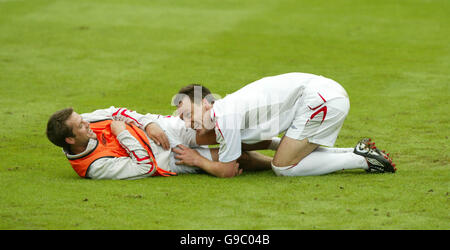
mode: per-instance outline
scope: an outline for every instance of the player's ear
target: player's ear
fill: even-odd
[[[73,137],[66,137],[65,140],[66,143],[71,145],[75,144],[75,138]]]

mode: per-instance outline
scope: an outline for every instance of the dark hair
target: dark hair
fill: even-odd
[[[66,143],[65,138],[68,137],[74,137],[71,127],[67,126],[66,122],[73,112],[73,108],[66,108],[61,110],[54,113],[48,120],[46,133],[47,137],[51,142],[57,146],[62,147],[67,150],[69,149],[69,144]]]
[[[203,86],[199,84],[190,84],[180,89],[177,95],[173,98],[172,103],[173,105],[178,106],[179,104],[185,96],[188,96],[192,102],[197,103],[201,102],[202,99],[206,98],[207,102],[214,103],[215,99],[210,90],[204,86]],[[199,98],[201,95],[201,99]]]

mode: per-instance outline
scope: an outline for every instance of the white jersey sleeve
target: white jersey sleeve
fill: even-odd
[[[124,121],[128,123],[132,123],[144,130],[147,125],[155,121],[160,118],[160,115],[150,114],[143,115],[134,111],[129,110],[126,108],[118,108],[111,106],[110,108],[97,110],[91,113],[85,113],[81,115],[83,119],[89,122],[102,121],[100,120],[110,119],[120,121]]]
[[[148,177],[154,173],[149,173],[149,167],[141,164],[137,164],[129,157],[119,157],[117,158],[101,158],[96,161],[90,166],[86,176],[92,179],[138,179]]]
[[[150,176],[155,173],[156,169],[151,158],[148,153],[136,139],[129,132],[125,130],[118,135],[117,138],[121,145],[128,153],[130,157],[121,157],[101,158],[92,163],[87,173],[87,176],[92,179],[137,179]]]
[[[216,120],[215,132],[216,134],[216,141],[220,144],[219,153],[219,162],[229,162],[233,161],[237,159],[241,156],[241,135],[240,130],[241,122],[242,118],[237,114],[233,115],[228,115],[220,118]]]

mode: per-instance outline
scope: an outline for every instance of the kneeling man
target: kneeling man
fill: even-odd
[[[232,166],[241,155],[241,144],[265,145],[264,141],[285,132],[285,134],[276,151],[272,164],[273,171],[279,176],[302,176],[327,174],[338,170],[360,168],[370,172],[382,173],[387,172],[395,172],[396,168],[388,154],[376,148],[369,139],[362,139],[355,148],[333,148],[335,141],[349,111],[350,105],[349,98],[343,87],[335,81],[321,76],[304,73],[288,73],[286,74],[263,78],[247,85],[222,99],[215,101],[208,97],[211,92],[202,85],[189,85],[181,89],[174,100],[181,118],[185,121],[186,126],[199,130],[202,135],[214,135],[211,131],[215,131],[215,141],[220,143],[219,160],[223,166]],[[185,163],[189,163],[191,159],[187,158],[180,159]],[[197,141],[208,141],[206,138]]]

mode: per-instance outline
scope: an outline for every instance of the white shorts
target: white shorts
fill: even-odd
[[[350,104],[348,95],[342,86],[330,79],[324,78],[320,78],[312,82],[307,86],[301,99],[296,103],[297,107],[294,119],[291,125],[286,132],[286,136],[294,139],[301,140],[307,138],[309,142],[325,146],[332,147],[334,144],[350,108]]]

